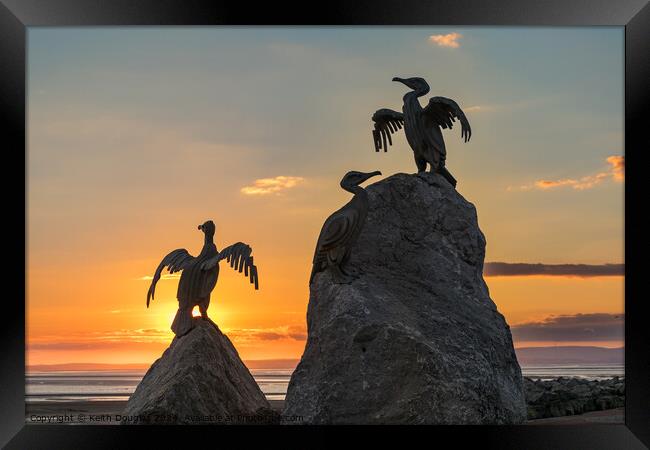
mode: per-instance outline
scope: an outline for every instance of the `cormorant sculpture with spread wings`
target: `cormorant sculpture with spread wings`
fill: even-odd
[[[371,118],[374,122],[373,137],[376,152],[382,149],[387,152],[388,145],[392,145],[391,135],[403,127],[408,142],[413,151],[418,172],[424,172],[429,164],[431,172],[437,172],[443,175],[455,188],[456,180],[445,168],[446,150],[441,129],[452,128],[454,120],[458,119],[461,125],[461,136],[467,143],[471,136],[471,128],[465,115],[456,102],[444,97],[432,97],[424,109],[420,104],[418,98],[427,94],[431,88],[423,78],[415,77],[406,79],[395,77],[393,81],[401,82],[412,89],[403,96],[404,104],[402,113],[387,109],[378,109]]]
[[[207,319],[207,311],[210,301],[210,295],[217,282],[219,271],[219,262],[225,258],[231,267],[248,277],[250,282],[258,290],[258,271],[253,262],[252,250],[250,246],[240,242],[233,244],[219,252],[213,241],[216,228],[213,221],[209,220],[197,227],[205,234],[204,245],[199,255],[195,257],[191,255],[184,249],[177,249],[165,256],[155,272],[147,296],[147,308],[154,297],[156,285],[160,278],[163,270],[167,266],[169,273],[182,272],[178,285],[177,296],[179,307],[171,327],[177,337],[183,336],[193,328],[192,311],[194,307],[198,305],[202,318]]]

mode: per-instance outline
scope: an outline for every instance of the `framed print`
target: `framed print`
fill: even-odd
[[[7,220],[14,228],[6,239],[25,264],[9,264],[11,284],[22,283],[24,302],[6,299],[4,335],[2,444],[10,448],[116,447],[141,434],[165,440],[174,432],[188,436],[194,424],[218,438],[289,442],[318,437],[320,445],[335,445],[337,430],[383,439],[397,432],[423,439],[444,438],[498,448],[643,448],[650,444],[647,335],[645,331],[640,270],[642,197],[638,193],[645,151],[650,7],[645,1],[605,2],[377,2],[333,3],[315,12],[203,2],[3,2],[0,12],[3,77],[0,92],[12,171],[24,173],[23,221]],[[16,192],[16,177],[6,177],[7,192]]]

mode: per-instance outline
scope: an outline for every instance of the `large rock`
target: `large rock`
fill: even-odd
[[[521,371],[516,358],[509,327],[491,299],[482,275],[486,240],[478,227],[476,211],[442,176],[427,173],[418,175],[397,174],[367,187],[370,205],[366,224],[352,251],[350,265],[358,271],[358,277],[349,284],[335,284],[328,270],[317,275],[311,287],[307,316],[308,338],[304,354],[290,381],[284,416],[300,416],[307,423],[361,424],[365,423],[488,424],[522,423],[526,417]]]
[[[273,421],[277,413],[272,413],[268,402],[250,373],[241,360],[234,346],[212,321],[195,319],[197,323],[193,330],[180,338],[175,337],[170,346],[150,368],[129,399],[123,414],[122,423],[133,424],[146,423],[153,424],[161,423],[170,424],[253,423]]]

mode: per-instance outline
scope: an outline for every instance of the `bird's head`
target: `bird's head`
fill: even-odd
[[[423,78],[417,77],[406,78],[394,77],[392,81],[400,82],[415,91],[421,96],[426,94],[429,92],[430,88],[427,82]]]
[[[343,189],[348,190],[353,187],[359,185],[374,176],[381,175],[381,171],[377,171],[366,173],[355,171],[349,171],[342,179],[340,184]]]
[[[214,236],[216,230],[216,226],[212,220],[209,220],[204,223],[198,226],[198,229],[202,231],[208,236]]]

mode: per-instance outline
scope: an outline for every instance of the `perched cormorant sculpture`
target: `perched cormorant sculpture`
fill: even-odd
[[[432,97],[425,108],[421,107],[418,98],[427,94],[431,88],[423,78],[415,77],[405,79],[396,77],[391,81],[398,81],[413,89],[404,95],[403,114],[389,109],[380,109],[373,114],[372,119],[375,123],[372,133],[376,152],[382,149],[387,152],[387,144],[392,145],[391,135],[403,127],[408,142],[413,151],[418,172],[425,172],[428,163],[431,167],[429,171],[441,173],[455,188],[457,182],[445,167],[446,151],[441,129],[451,128],[456,118],[461,122],[461,136],[466,143],[471,138],[471,128],[465,115],[455,101],[444,97]]]
[[[345,205],[327,218],[321,230],[317,243],[313,260],[313,265],[309,282],[310,286],[315,275],[329,267],[337,283],[349,283],[354,272],[350,269],[344,270],[343,266],[349,259],[352,246],[356,241],[365,223],[368,210],[368,193],[359,185],[374,176],[382,174],[378,171],[367,173],[350,171],[341,179],[340,186],[345,190],[354,194],[353,198]]]
[[[239,242],[227,247],[219,252],[213,241],[216,227],[213,221],[209,220],[197,227],[205,234],[204,246],[197,257],[190,255],[186,249],[177,249],[165,256],[156,270],[147,294],[147,308],[154,297],[156,284],[160,278],[163,270],[167,265],[169,273],[182,272],[178,285],[177,296],[179,307],[171,327],[176,336],[182,336],[193,328],[192,311],[194,306],[198,305],[202,318],[207,319],[207,311],[210,301],[210,295],[217,282],[219,271],[219,262],[225,258],[231,267],[248,276],[251,283],[258,289],[258,275],[257,268],[253,263],[252,248],[246,244]]]

